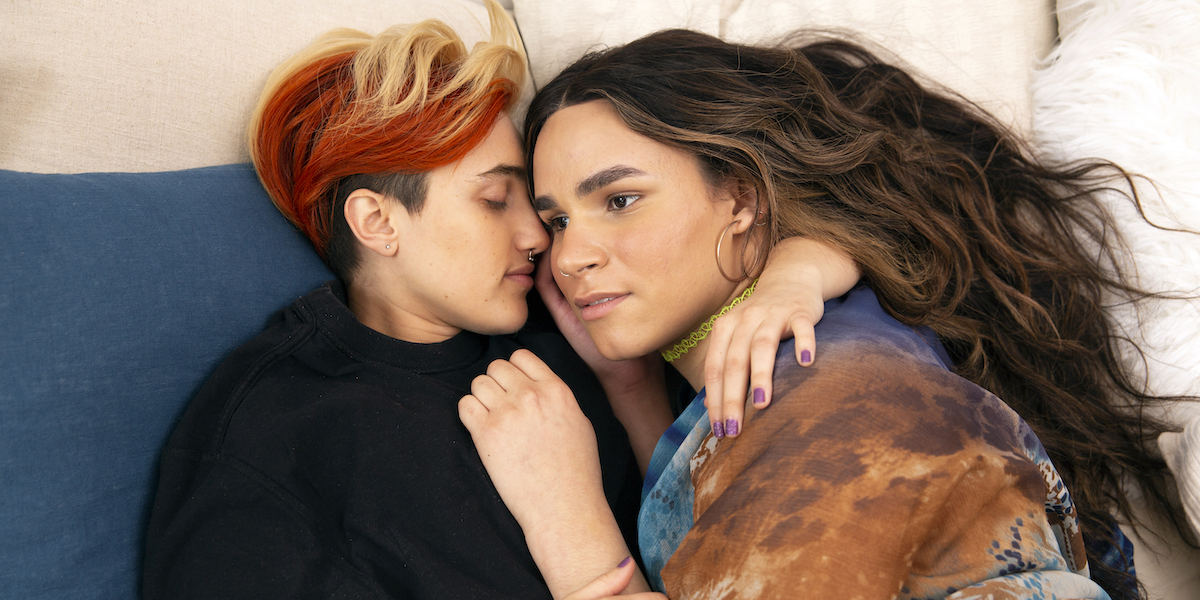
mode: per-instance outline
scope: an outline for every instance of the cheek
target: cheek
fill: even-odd
[[[681,243],[686,242],[686,237],[679,232],[669,229],[657,229],[652,231],[640,230],[628,231],[614,240],[613,246],[614,254],[621,257],[623,263],[639,274],[641,280],[661,281],[663,276],[671,271]]]
[[[627,264],[632,265],[645,276],[651,276],[664,282],[673,277],[685,276],[690,279],[693,266],[713,253],[709,243],[707,230],[688,218],[657,219],[653,227],[630,228],[618,236],[614,246]]]
[[[508,220],[501,218],[493,218],[479,221],[461,229],[453,239],[455,250],[465,268],[480,272],[497,270],[507,270],[506,266],[510,261],[510,254],[516,229]]]

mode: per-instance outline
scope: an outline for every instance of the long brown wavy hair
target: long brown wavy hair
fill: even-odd
[[[793,235],[818,239],[853,256],[885,309],[903,323],[934,328],[961,374],[1001,397],[1033,427],[1073,494],[1087,535],[1114,543],[1112,510],[1132,515],[1122,478],[1135,480],[1154,511],[1166,516],[1187,540],[1186,525],[1170,501],[1171,479],[1163,460],[1147,448],[1165,427],[1141,411],[1161,399],[1147,395],[1119,356],[1120,337],[1104,306],[1115,299],[1136,300],[1150,295],[1136,288],[1121,267],[1123,246],[1115,223],[1096,196],[1105,189],[1126,189],[1137,204],[1130,175],[1112,163],[1094,160],[1055,168],[1038,163],[1023,142],[976,106],[948,92],[933,90],[855,44],[826,38],[798,45],[769,48],[734,45],[700,33],[673,29],[585,57],[544,87],[532,102],[525,125],[527,164],[531,166],[539,133],[548,118],[561,108],[597,99],[608,101],[632,131],[695,155],[713,182],[733,178],[755,183],[769,219],[769,244]],[[1127,576],[1091,556],[1092,576],[1117,599],[1133,592]]]

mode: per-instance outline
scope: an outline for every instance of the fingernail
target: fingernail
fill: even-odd
[[[619,563],[617,567],[618,568],[622,568],[629,564],[631,562],[632,558],[631,557],[627,557]]]
[[[719,439],[725,437],[724,424],[720,421],[712,423],[712,430],[715,437]]]
[[[807,364],[812,361],[811,352],[807,349],[802,350],[800,358],[802,364]]]
[[[739,429],[739,425],[738,421],[733,419],[726,420],[725,431],[726,435],[732,436],[737,434]]]
[[[760,387],[755,388],[753,396],[753,405],[759,405],[766,403],[765,395],[765,391]]]

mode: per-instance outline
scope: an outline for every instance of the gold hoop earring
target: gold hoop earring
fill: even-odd
[[[739,223],[740,223],[740,219],[729,224],[723,231],[718,240],[716,248],[716,262],[719,271],[723,277],[732,282],[737,282],[741,280],[733,278],[726,274],[721,263],[720,254],[723,238],[730,228]]]

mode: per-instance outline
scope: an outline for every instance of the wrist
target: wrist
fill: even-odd
[[[530,552],[554,597],[559,598],[581,587],[607,571],[630,554],[618,525],[601,493],[598,498],[590,494],[586,497],[573,497],[571,508],[553,515],[542,514],[522,524]]]
[[[763,272],[770,280],[791,281],[797,285],[796,289],[820,289],[823,301],[839,297],[855,285],[861,276],[860,269],[851,256],[842,250],[813,239],[797,236],[780,241],[768,256]]]

